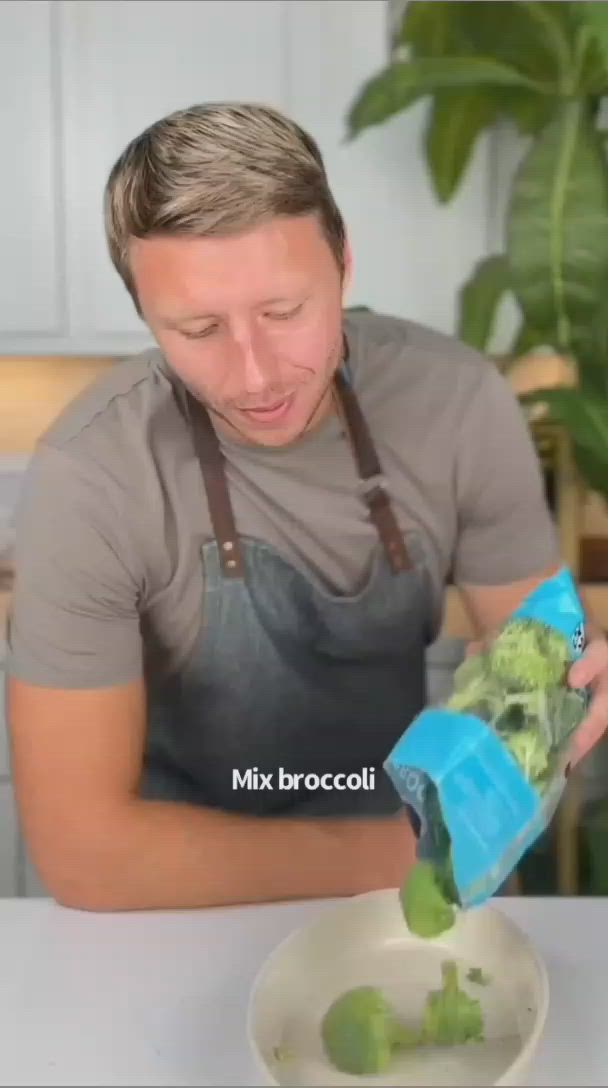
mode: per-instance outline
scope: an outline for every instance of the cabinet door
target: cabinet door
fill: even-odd
[[[200,101],[247,98],[282,106],[284,98],[284,65],[282,43],[284,4],[277,0],[208,0],[195,3],[166,0],[144,3],[139,0],[65,0],[60,6],[66,172],[67,246],[70,330],[73,343],[93,341],[99,351],[125,350],[152,342],[107,255],[102,218],[103,187],[112,164],[130,139],[165,113]]]
[[[10,338],[16,348],[21,338],[45,336],[49,347],[53,336],[62,333],[64,279],[61,258],[62,205],[60,192],[58,115],[59,103],[56,93],[56,58],[53,53],[55,11],[48,0],[4,0],[0,5],[0,122],[3,143],[2,166],[0,173],[0,253],[2,257],[0,276],[0,345]]]

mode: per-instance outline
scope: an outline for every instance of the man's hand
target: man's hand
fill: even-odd
[[[587,608],[587,646],[581,659],[572,665],[568,677],[569,684],[575,688],[591,687],[592,698],[587,715],[577,730],[571,747],[570,768],[574,767],[597,743],[608,729],[608,639],[597,623],[591,618]],[[461,587],[466,608],[478,638],[467,647],[466,655],[483,650],[485,645],[489,644],[502,625],[525,597],[547,578],[553,576],[560,567],[555,566],[542,571],[534,578],[510,585],[485,587],[471,586]]]
[[[570,766],[575,766],[600,740],[608,728],[608,641],[601,631],[594,627],[590,631],[590,637],[582,657],[572,665],[568,677],[569,684],[575,688],[591,687],[592,697],[587,715],[575,733],[572,744]]]

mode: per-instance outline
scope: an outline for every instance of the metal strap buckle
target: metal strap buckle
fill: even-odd
[[[386,478],[382,475],[377,475],[366,479],[360,479],[360,490],[363,498],[367,505],[371,508],[387,505],[389,501],[386,483]]]

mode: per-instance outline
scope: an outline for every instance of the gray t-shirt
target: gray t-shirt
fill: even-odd
[[[31,683],[64,688],[92,688],[127,682],[149,667],[173,670],[186,663],[201,624],[203,577],[200,546],[213,535],[202,479],[165,359],[154,349],[118,364],[77,397],[40,439],[27,472],[17,518],[16,577],[9,621],[7,671]],[[368,313],[345,314],[354,386],[378,451],[400,526],[417,530],[423,542],[434,591],[434,631],[440,631],[445,580],[498,585],[529,576],[558,558],[555,527],[545,502],[539,462],[518,402],[492,362],[452,338],[398,318]],[[352,593],[363,583],[377,538],[360,494],[353,456],[339,419],[334,416],[287,449],[260,448],[222,439],[237,527],[242,535],[260,538],[336,593]]]

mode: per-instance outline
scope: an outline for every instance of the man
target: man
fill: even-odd
[[[31,857],[50,893],[65,905],[96,910],[165,908],[352,893],[400,883],[414,854],[414,834],[381,765],[391,746],[425,702],[424,651],[439,631],[444,583],[452,573],[480,636],[491,631],[560,560],[536,457],[518,404],[491,363],[445,336],[391,317],[343,312],[353,257],[315,142],[296,125],[273,110],[245,104],[214,104],[179,112],[155,124],[126,147],[106,183],[106,228],[111,258],[160,349],[121,363],[69,406],[38,443],[19,510],[15,588],[9,627],[8,702],[16,793]],[[579,672],[602,683],[589,729],[605,726],[606,644],[598,638]]]

